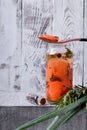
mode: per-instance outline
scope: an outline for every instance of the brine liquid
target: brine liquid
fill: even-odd
[[[67,49],[65,53],[61,53],[51,54],[52,55],[48,54],[47,57],[46,73],[46,96],[48,101],[56,101],[60,99],[60,97],[67,93],[68,90],[72,88],[72,78],[73,74],[72,76],[73,68],[73,55],[70,51],[69,53],[70,50],[68,48],[68,52]]]

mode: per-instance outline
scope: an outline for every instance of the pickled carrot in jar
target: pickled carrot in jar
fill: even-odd
[[[47,58],[46,73],[46,97],[48,101],[56,101],[60,99],[61,97],[62,96],[68,92],[68,90],[72,88],[73,71],[73,55],[70,49],[66,48],[65,47],[66,51],[64,52],[59,52],[59,53],[57,52],[53,54],[47,54]]]

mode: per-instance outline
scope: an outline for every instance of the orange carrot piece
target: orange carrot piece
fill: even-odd
[[[68,62],[63,59],[58,60],[60,59],[55,59],[53,58],[49,60],[48,61],[46,69],[46,79],[48,80],[52,75],[52,74],[57,77],[60,77],[62,79],[66,77],[67,79],[68,73],[67,75],[68,71],[68,66],[69,66]]]
[[[38,38],[47,42],[52,43],[57,43],[59,39],[59,37],[53,36],[46,34],[39,36]]]
[[[55,62],[54,67],[54,74],[56,77],[60,77],[62,79],[66,77],[67,79],[68,73],[67,75],[68,71],[68,67],[69,65],[67,61],[63,59],[59,59],[61,60],[57,60],[57,62]]]
[[[47,83],[46,90],[46,95],[49,102],[49,100],[51,101],[55,101],[60,99],[61,95],[63,95],[67,93],[70,88],[71,90],[72,86],[72,70],[73,69],[69,68],[69,64],[66,60],[62,59],[52,58],[48,60],[46,70],[46,79]],[[54,76],[53,79],[54,80],[51,80],[52,76]]]
[[[62,94],[62,85],[59,81],[59,84],[56,80],[55,82],[49,82],[47,87],[46,88],[46,96],[48,100],[53,101],[59,100]]]
[[[47,62],[46,71],[46,81],[50,81],[50,79],[52,75],[54,70],[54,66],[55,60],[56,59],[52,58]]]

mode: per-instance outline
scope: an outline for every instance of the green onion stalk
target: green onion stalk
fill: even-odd
[[[59,128],[59,126],[60,126],[67,122],[68,121],[75,115],[79,112],[84,110],[86,108],[87,96],[87,88],[85,87],[83,87],[75,86],[74,89],[68,91],[66,95],[62,96],[60,100],[58,102],[54,102],[56,103],[56,108],[50,112],[47,113],[41,116],[26,123],[22,125],[15,129],[16,130],[26,130],[26,129],[39,123],[47,120],[53,118],[53,122],[48,126],[47,130],[55,130]]]

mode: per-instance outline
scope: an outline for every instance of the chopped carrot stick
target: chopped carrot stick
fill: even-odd
[[[38,38],[47,42],[52,43],[57,43],[59,39],[59,37],[53,36],[46,34],[39,36]]]

